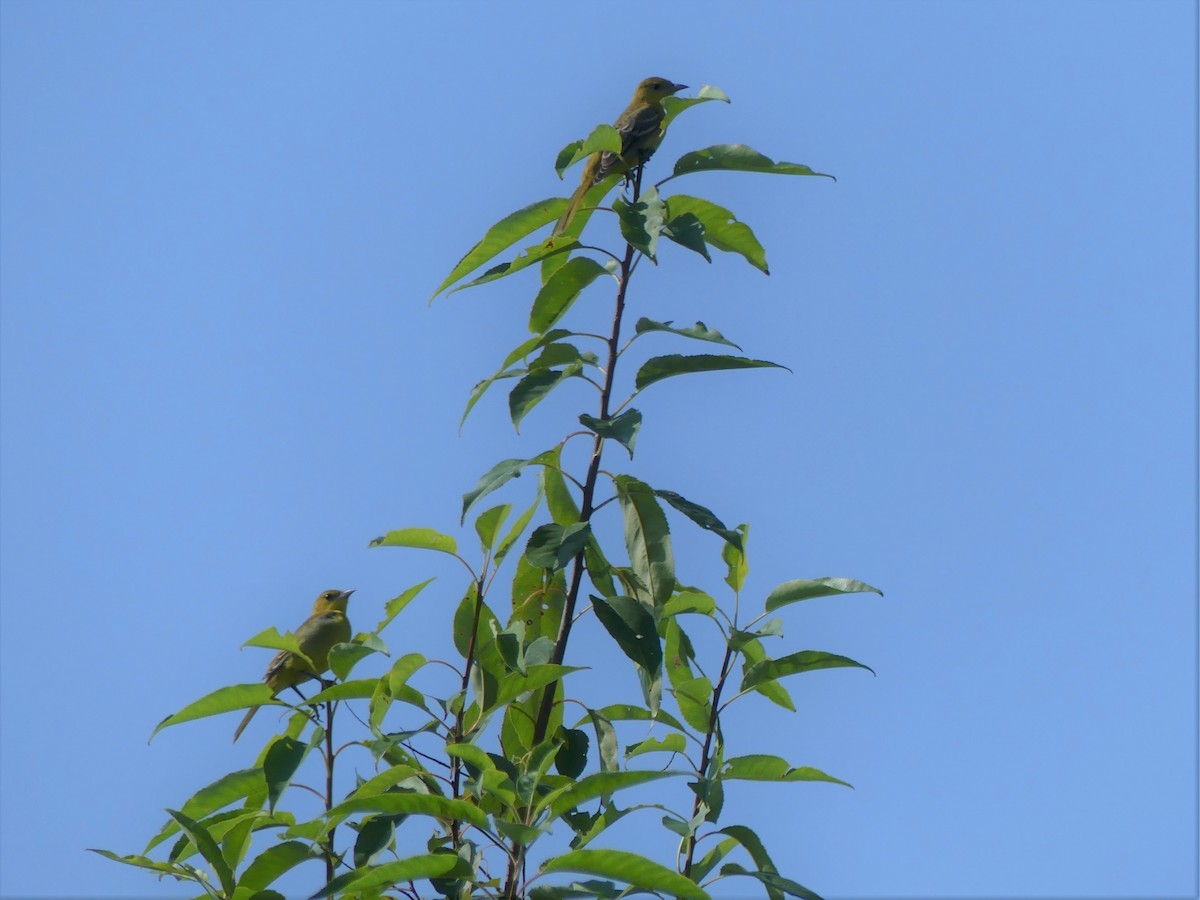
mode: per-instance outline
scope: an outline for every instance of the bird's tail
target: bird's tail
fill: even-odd
[[[236,730],[233,736],[233,742],[236,742],[245,728],[258,710],[258,705],[250,708]]]
[[[552,237],[560,234],[567,229],[581,206],[583,201],[592,185],[585,179],[580,185],[570,199],[568,205],[552,231]]]

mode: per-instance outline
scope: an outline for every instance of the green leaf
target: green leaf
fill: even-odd
[[[410,677],[429,662],[422,654],[414,652],[400,657],[394,664],[386,677],[389,692],[395,695],[401,687],[405,685]]]
[[[539,403],[555,388],[564,381],[579,374],[582,366],[578,363],[568,365],[561,370],[551,369],[540,369],[531,371],[521,379],[509,394],[509,408],[511,421],[518,432],[520,423],[530,410]]]
[[[489,229],[484,236],[457,264],[432,295],[431,300],[451,285],[524,237],[546,224],[557,220],[566,207],[566,201],[561,198],[551,198],[528,205],[503,218]]]
[[[657,891],[686,900],[709,900],[709,895],[695,883],[671,869],[636,854],[615,850],[596,850],[583,849],[568,852],[549,859],[542,864],[541,872],[576,872],[616,879],[646,890]]]
[[[282,820],[254,808],[243,808],[223,811],[210,816],[200,822],[220,846],[222,855],[233,870],[244,852],[249,834],[254,830],[270,827],[279,827]],[[181,863],[198,853],[197,846],[184,834],[179,837],[168,853],[168,861]],[[171,823],[179,830],[173,819]]]
[[[380,728],[393,699],[412,699],[407,696],[407,681],[417,671],[428,662],[420,653],[410,653],[399,658],[393,665],[388,674],[378,680],[379,687],[372,695],[369,710],[369,723],[374,730]]]
[[[495,644],[493,635],[501,630],[498,620],[486,603],[477,601],[477,592],[473,583],[457,607],[454,615],[452,636],[455,647],[464,660],[468,657],[473,633],[475,637],[475,660],[487,671],[494,674],[501,674],[506,670]],[[480,608],[476,613],[477,602]]]
[[[556,753],[554,762],[555,768],[560,774],[572,779],[580,777],[586,766],[590,740],[586,732],[576,729],[559,728],[556,736],[564,742]]]
[[[713,686],[710,680],[703,675],[672,682],[676,701],[686,722],[699,732],[707,732],[711,723]]]
[[[635,572],[650,591],[649,599],[657,610],[670,598],[674,588],[674,561],[668,525],[665,516],[650,487],[632,476],[619,475],[614,477],[617,498],[623,512],[625,541],[631,564]]]
[[[502,372],[507,370],[519,361],[526,360],[534,350],[543,350],[547,347],[560,341],[564,338],[574,335],[571,331],[564,329],[554,329],[543,334],[532,336],[517,346],[507,355],[498,371]]]
[[[598,619],[628,658],[647,671],[656,672],[662,664],[662,651],[654,616],[645,606],[631,597],[621,596],[604,599],[592,594],[593,609]]]
[[[667,208],[658,193],[657,189],[651,186],[644,189],[636,203],[631,203],[621,198],[613,202],[613,208],[617,212],[622,236],[629,244],[654,261],[658,237],[664,224]]]
[[[267,649],[282,650],[307,658],[301,650],[294,634],[290,632],[280,634],[273,625],[242,643],[242,647],[258,647]]]
[[[89,852],[93,852],[107,859],[128,865],[173,876],[180,880],[201,882],[202,880],[191,867],[176,865],[178,864],[160,862],[140,855],[120,855],[108,850],[92,848],[87,848]]]
[[[446,745],[444,749],[447,755],[453,756],[461,759],[478,770],[485,771],[496,769],[496,763],[489,754],[477,745],[466,743],[452,743]]]
[[[492,550],[498,537],[499,532],[511,510],[511,504],[504,504],[491,508],[478,516],[475,522],[475,529],[480,541],[481,549],[485,552]]]
[[[745,551],[745,544],[748,537],[749,525],[743,522],[736,530],[742,535],[741,550],[727,542],[722,548],[722,560],[726,563],[727,571],[724,581],[728,584],[735,593],[740,593],[749,571],[748,561]]]
[[[580,363],[586,365],[597,365],[598,359],[593,352],[581,352],[574,344],[564,341],[546,343],[539,355],[528,364],[528,370],[531,372],[553,368],[574,363]]]
[[[249,864],[238,881],[237,888],[239,896],[244,893],[247,897],[266,888],[283,874],[301,863],[314,858],[309,844],[298,841],[286,841],[269,847]]]
[[[731,649],[735,652],[741,651],[746,644],[762,637],[779,637],[783,636],[782,619],[776,617],[769,620],[756,630],[750,631],[731,628],[728,642]]]
[[[850,784],[811,767],[793,767],[784,759],[777,756],[761,754],[752,754],[729,759],[721,773],[721,777],[726,780],[777,781],[783,782],[806,781],[823,781],[853,787]]]
[[[862,582],[847,578],[831,577],[825,577],[811,580],[799,579],[786,582],[778,586],[768,595],[764,609],[769,612],[790,603],[826,596],[865,592],[873,592],[883,597],[882,591]]]
[[[391,531],[371,541],[368,547],[402,547],[431,550],[457,556],[457,546],[454,538],[430,528],[406,528]]]
[[[401,764],[394,764],[356,787],[350,797],[374,796],[387,793],[393,788],[403,783],[403,789],[407,789],[417,793],[426,794],[431,793],[419,776],[419,770],[413,766]]]
[[[747,146],[740,144],[725,144],[712,146],[685,154],[676,161],[672,178],[693,172],[718,170],[753,172],[788,175],[819,176],[836,180],[833,176],[817,172],[805,165],[787,162],[776,162]]]
[[[716,602],[714,598],[707,594],[692,588],[679,590],[664,606],[662,613],[662,619],[688,613],[694,613],[711,616],[716,608]]]
[[[661,128],[665,131],[668,126],[679,114],[696,105],[712,101],[731,102],[727,95],[717,86],[705,84],[698,90],[695,97],[681,97],[675,96],[664,98],[663,105],[666,112]]]
[[[796,707],[789,693],[778,681],[768,680],[755,686],[755,691],[778,705],[792,712],[796,712]],[[741,650],[743,657],[743,675],[754,665],[769,659],[760,641],[755,639],[743,643]]]
[[[739,221],[731,211],[707,200],[687,195],[675,194],[669,199],[668,229],[674,230],[677,223],[682,223],[682,227],[690,227],[693,220],[699,224],[703,242],[723,252],[737,253],[745,258],[747,262],[765,274],[769,274],[765,251],[749,226]]]
[[[500,380],[518,378],[527,371],[523,368],[515,368],[510,370],[498,372],[478,382],[473,386],[459,423],[459,434],[461,434],[463,427],[473,408],[493,384]]]
[[[193,819],[202,819],[214,812],[262,790],[264,786],[262,768],[256,767],[232,772],[225,775],[198,791],[182,805],[180,812]],[[150,840],[143,852],[148,853],[156,846],[179,831],[178,825],[172,818],[155,837]]]
[[[536,496],[530,505],[513,524],[509,531],[501,541],[495,552],[494,560],[496,567],[500,564],[519,538],[532,519],[540,505],[544,494],[544,490],[541,480],[539,480]]]
[[[400,595],[388,601],[385,605],[385,617],[373,628],[373,633],[377,634],[393,621],[420,592],[435,579],[431,578],[409,588]]]
[[[528,267],[560,254],[568,254],[581,246],[571,233],[564,233],[542,243],[533,245],[520,252],[512,261],[501,263],[491,267],[481,275],[452,289],[451,293],[482,285],[516,273]]]
[[[418,879],[451,877],[460,878],[470,878],[473,873],[467,861],[450,852],[415,856],[374,866],[357,868],[336,877],[317,893],[310,900],[341,895],[361,894],[371,890]]]
[[[526,467],[538,461],[534,459],[509,459],[503,460],[492,467],[481,479],[475,487],[464,495],[461,521],[465,522],[466,514],[474,503],[484,496],[496,490],[512,479],[518,477]]]
[[[604,555],[598,541],[593,538],[585,550],[585,562],[588,576],[595,588],[604,596],[615,596],[617,591],[613,576],[613,568]]]
[[[707,261],[711,264],[711,259],[705,239],[705,230],[703,225],[695,215],[690,213],[685,213],[671,218],[662,229],[662,235],[676,243],[702,256]]]
[[[394,837],[396,823],[404,821],[404,817],[376,816],[363,821],[354,844],[353,859],[355,868],[362,868],[371,865],[375,858],[391,844]]]
[[[204,825],[175,810],[167,809],[167,813],[179,824],[181,830],[193,843],[212,869],[226,895],[233,892],[235,885],[233,872],[224,858],[219,846]]]
[[[561,179],[567,169],[596,152],[609,151],[620,154],[622,140],[620,135],[612,125],[600,124],[591,132],[585,141],[576,140],[565,146],[558,155],[555,165],[556,172]]]
[[[750,871],[735,863],[728,863],[721,868],[721,876],[742,875],[755,878],[767,887],[770,897],[772,890],[794,897],[802,898],[802,900],[823,900],[820,896],[794,881],[786,878],[774,872]]]
[[[641,412],[635,409],[630,409],[612,418],[603,420],[586,414],[580,414],[579,420],[585,427],[602,438],[615,440],[627,449],[631,458],[633,457],[635,441],[643,419]]]
[[[696,678],[689,662],[694,656],[690,641],[675,617],[667,620],[665,632],[664,667],[684,720],[694,729],[702,734],[710,728],[712,685],[705,677]]]
[[[683,355],[673,354],[649,359],[641,366],[635,377],[635,386],[637,391],[641,391],[650,385],[665,378],[692,373],[770,367],[791,370],[784,366],[768,361],[722,355]]]
[[[496,645],[508,669],[525,675],[525,669],[523,641],[525,630],[525,623],[517,619],[507,628],[495,636]]]
[[[591,536],[590,526],[582,521],[565,527],[554,523],[548,523],[535,529],[526,546],[525,557],[532,565],[553,571],[564,568],[583,550]]]
[[[438,795],[407,792],[397,792],[350,799],[336,805],[327,814],[320,833],[323,834],[349,816],[358,813],[370,813],[424,815],[442,819],[454,819],[466,821],[481,828],[487,828],[487,816],[475,804],[462,800],[449,799]]]
[[[585,255],[571,258],[553,273],[539,291],[532,305],[529,322],[529,330],[537,334],[545,333],[564,315],[586,287],[603,274],[611,274],[611,267],[601,264]]]
[[[682,513],[703,529],[711,531],[718,535],[738,549],[742,549],[742,538],[740,533],[735,530],[728,529],[720,519],[710,510],[683,497],[675,492],[663,490],[654,490],[655,495],[665,500],[678,511]]]
[[[310,744],[286,736],[274,741],[267,751],[263,761],[263,773],[268,789],[268,809],[273,812],[279,798],[290,783],[294,774],[311,748]]]
[[[724,800],[724,782],[718,777],[706,777],[694,782],[689,782],[687,786],[696,796],[700,803],[699,816],[702,821],[715,823],[719,820],[723,810]]]
[[[858,667],[874,673],[870,668],[849,658],[825,652],[809,650],[797,652],[776,660],[766,660],[750,666],[745,672],[740,689],[745,690],[754,688],[760,684],[790,675],[822,669],[844,667]]]
[[[496,372],[473,387],[459,424],[460,432],[472,409],[496,380],[519,377],[527,370],[523,367],[510,368],[517,362],[526,358],[528,354],[537,349],[571,334],[571,332],[561,329],[555,329],[543,335],[535,335],[520,344],[510,352]]]
[[[702,341],[717,343],[733,347],[739,350],[743,349],[727,339],[718,331],[708,328],[703,322],[697,321],[694,326],[686,328],[674,328],[671,321],[659,322],[643,317],[638,320],[635,325],[635,333],[639,335],[651,332],[665,332]]]
[[[365,699],[371,697],[378,683],[378,678],[369,678],[367,679],[358,679],[334,684],[309,698],[307,703],[312,704],[355,699]],[[337,646],[355,646],[342,644]]]
[[[511,822],[498,819],[495,822],[495,827],[502,837],[510,841],[514,841],[528,846],[532,844],[539,838],[548,832],[546,828],[530,826],[517,822]]]
[[[531,691],[541,688],[560,680],[566,675],[579,670],[581,667],[575,667],[547,664],[529,666],[526,673],[511,673],[501,678],[498,684],[496,697],[487,706],[488,711],[504,705]]]
[[[660,739],[654,738],[648,738],[626,748],[624,756],[628,759],[648,753],[655,752],[683,753],[686,749],[686,739],[682,733],[671,733]]]
[[[676,777],[688,773],[671,771],[653,771],[635,770],[618,772],[600,772],[585,777],[540,798],[535,806],[535,812],[539,812],[549,806],[553,818],[557,818],[577,806],[599,797],[606,797],[616,792],[668,777]]]
[[[629,704],[613,704],[594,711],[597,715],[612,721],[637,721],[660,722],[681,732],[685,730],[683,725],[670,714],[663,710],[654,713],[641,706],[636,706]],[[586,720],[580,718],[580,723]]]
[[[620,767],[617,755],[618,746],[616,731],[610,720],[598,711],[589,709],[586,718],[591,722],[595,732],[601,772],[618,772]],[[583,722],[582,718],[579,724]]]
[[[580,521],[580,511],[563,475],[561,459],[562,444],[543,453],[538,459],[544,463],[543,478],[548,512],[555,523],[564,526],[572,525]]]
[[[732,825],[721,829],[717,833],[724,834],[738,841],[751,857],[759,871],[776,875],[778,871],[757,834],[751,829],[745,826]],[[782,900],[782,893],[779,889],[767,884],[768,897],[772,900]]]
[[[692,877],[698,881],[703,881],[711,870],[730,852],[739,845],[735,838],[726,838],[712,848],[699,860],[692,867]]]
[[[376,652],[374,648],[363,644],[350,642],[337,643],[330,651],[329,658],[329,668],[339,680],[346,680],[355,665],[362,659]],[[369,690],[366,694],[352,696],[370,696]],[[342,699],[337,697],[327,699]]]
[[[189,704],[178,712],[163,719],[152,732],[151,739],[164,728],[190,721],[235,710],[274,703],[281,706],[286,705],[278,701],[273,701],[273,693],[266,683],[242,684],[223,687]]]

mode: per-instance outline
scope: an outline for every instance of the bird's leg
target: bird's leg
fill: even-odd
[[[315,710],[311,709],[302,710],[309,718],[315,722],[319,722],[319,718]],[[297,685],[291,685],[292,690],[300,697],[302,702],[307,703],[308,699],[299,689]],[[322,684],[325,684],[322,679]]]

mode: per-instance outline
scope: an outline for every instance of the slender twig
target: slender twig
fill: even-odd
[[[597,511],[610,503],[615,501],[617,497],[613,496],[614,497],[610,497],[596,505],[593,509],[593,513]]]
[[[578,377],[590,384],[594,387],[599,391],[603,390],[602,386],[591,378],[580,373],[577,377]]]
[[[621,261],[620,257],[608,250],[600,247],[580,244],[576,249],[579,250],[588,250],[600,253],[611,257],[615,262],[620,263]],[[601,340],[606,340],[606,338],[600,337]],[[586,333],[576,333],[582,335]],[[590,336],[594,335],[586,335]]]

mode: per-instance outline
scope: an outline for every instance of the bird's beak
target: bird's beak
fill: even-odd
[[[688,86],[683,84],[673,84],[672,94],[677,93],[688,88]]]
[[[345,600],[349,599],[350,595],[354,593],[356,589],[348,589],[350,590],[343,591],[341,599]]]

